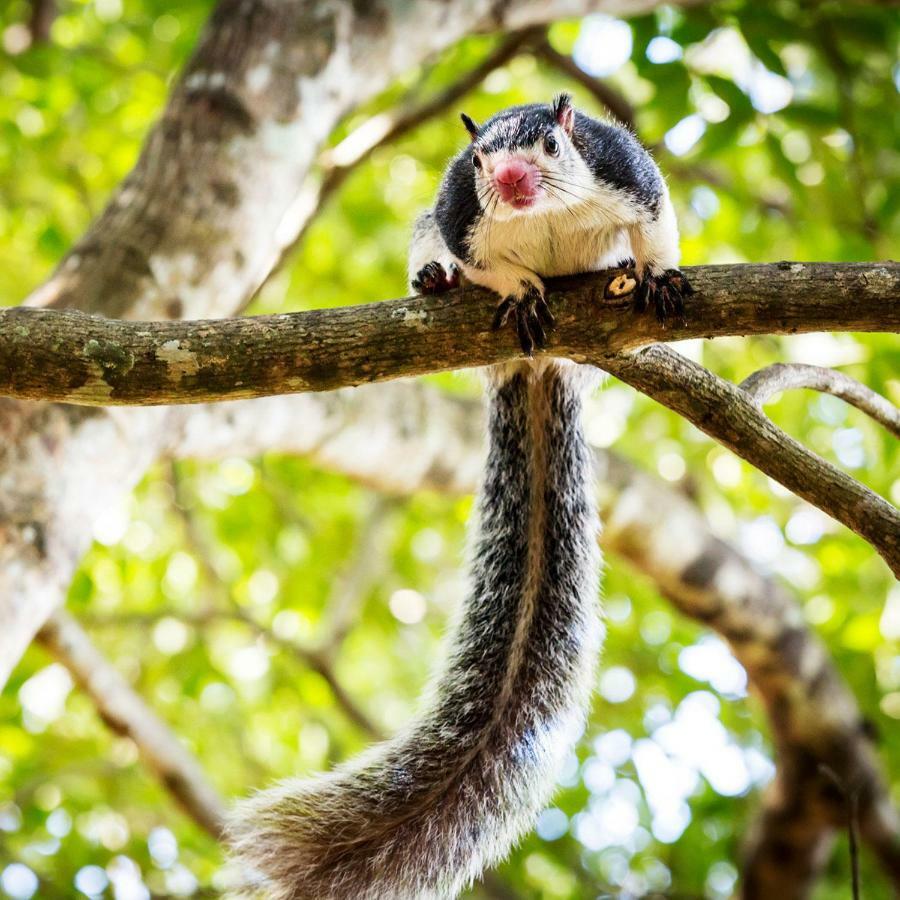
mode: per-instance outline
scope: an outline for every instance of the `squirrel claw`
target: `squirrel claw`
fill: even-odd
[[[652,302],[658,323],[665,328],[671,316],[681,325],[686,324],[685,315],[685,298],[695,293],[687,278],[680,270],[670,269],[657,276],[647,275],[641,281],[635,293],[635,310],[642,314]]]
[[[492,330],[498,330],[506,325],[511,315],[515,315],[515,326],[520,345],[526,356],[531,357],[535,349],[543,349],[547,340],[547,331],[554,327],[555,320],[543,296],[536,289],[531,289],[522,297],[508,296],[497,305],[492,324]]]
[[[429,295],[443,293],[459,286],[460,276],[459,268],[455,264],[451,264],[447,270],[440,262],[432,261],[420,269],[412,283],[412,288],[422,295]]]

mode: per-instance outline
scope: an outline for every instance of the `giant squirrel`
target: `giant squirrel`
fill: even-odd
[[[552,795],[559,765],[583,726],[602,632],[598,611],[599,554],[590,457],[581,428],[581,395],[596,371],[534,352],[543,348],[554,319],[544,299],[543,277],[596,270],[633,258],[638,280],[635,296],[638,312],[652,307],[660,319],[682,315],[690,286],[678,268],[678,230],[667,187],[654,161],[626,129],[576,112],[566,94],[552,102],[505,109],[480,127],[463,115],[472,142],[448,164],[435,207],[417,220],[409,256],[410,286],[426,294],[451,289],[463,278],[499,293],[493,324],[496,329],[512,319],[524,357],[487,370],[489,450],[479,497],[468,593],[453,628],[447,659],[431,685],[422,711],[403,732],[331,771],[312,778],[291,778],[240,803],[229,824],[231,846],[244,876],[261,880],[263,896],[276,900],[418,900],[453,897],[508,853]]]

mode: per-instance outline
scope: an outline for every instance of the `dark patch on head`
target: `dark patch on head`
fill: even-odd
[[[602,122],[576,111],[572,142],[588,167],[597,179],[632,196],[640,204],[658,214],[664,190],[664,185],[661,174],[649,153],[627,129]]]
[[[480,152],[492,153],[502,149],[514,149],[533,146],[558,124],[551,104],[529,104],[509,108],[490,118],[479,130],[479,138],[474,144]]]
[[[236,268],[241,268],[245,265],[246,259],[245,254],[239,249],[235,249],[233,252],[233,261]]]
[[[452,254],[461,259],[469,261],[468,237],[471,227],[482,212],[475,186],[475,176],[472,157],[474,143],[456,156],[449,166],[445,174],[434,210],[434,218],[443,239]]]
[[[183,303],[179,298],[174,297],[167,300],[164,307],[166,316],[171,319],[180,319],[183,313]]]

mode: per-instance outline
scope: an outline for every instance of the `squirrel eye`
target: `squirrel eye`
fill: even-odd
[[[472,163],[475,168],[480,170],[482,167],[482,161],[480,157],[477,153],[473,153]]]
[[[552,134],[548,134],[545,139],[544,144],[546,152],[551,156],[556,156],[559,152],[559,146],[558,142]]]

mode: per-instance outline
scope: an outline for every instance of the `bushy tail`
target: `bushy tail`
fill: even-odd
[[[430,703],[405,732],[333,771],[311,779],[290,779],[239,804],[230,824],[231,846],[242,873],[264,879],[264,897],[280,900],[406,900],[453,897],[497,860],[529,829],[552,792],[559,763],[582,725],[601,633],[596,607],[599,559],[589,456],[580,427],[580,376],[574,366],[547,362],[504,367],[491,375],[488,460],[479,503],[479,529],[474,542],[470,593],[458,617],[447,663],[431,689]]]

